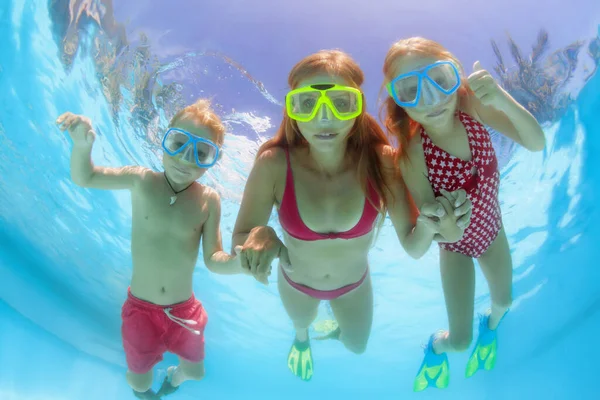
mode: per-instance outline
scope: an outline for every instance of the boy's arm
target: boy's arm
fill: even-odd
[[[209,215],[202,228],[202,251],[205,264],[210,271],[221,274],[237,274],[242,273],[249,274],[248,270],[242,268],[240,260],[237,255],[233,256],[223,251],[222,240],[220,229],[221,209],[220,198],[217,192],[211,189],[208,198],[208,208]]]
[[[91,159],[91,153],[96,136],[90,119],[84,116],[66,112],[57,118],[56,123],[62,131],[67,131],[73,142],[71,157],[71,176],[74,183],[80,186],[85,187],[101,189],[132,189],[141,178],[147,169],[142,167],[130,166],[118,168],[95,167]]]
[[[140,181],[144,173],[147,169],[140,166],[128,166],[116,168],[94,166],[91,157],[92,146],[86,147],[79,145],[74,145],[72,150],[71,159],[71,177],[74,183],[81,187],[110,190],[131,189]]]

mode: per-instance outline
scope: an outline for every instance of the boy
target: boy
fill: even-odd
[[[118,189],[130,189],[132,198],[132,278],[127,299],[122,308],[122,337],[128,368],[126,377],[137,398],[156,399],[173,392],[186,380],[201,380],[204,375],[204,342],[203,331],[207,322],[207,315],[201,304],[193,295],[192,276],[198,255],[200,241],[202,237],[204,261],[210,271],[222,274],[251,273],[242,268],[238,258],[223,252],[220,229],[220,199],[217,191],[196,182],[220,157],[225,128],[205,99],[183,109],[173,117],[162,143],[164,173],[158,173],[139,166],[112,168],[94,166],[91,160],[91,152],[95,136],[90,119],[67,112],[56,120],[62,131],[67,130],[73,141],[71,160],[71,176],[74,183],[82,187],[113,190]],[[177,354],[180,360],[179,367],[169,367],[167,377],[158,393],[152,392],[153,366],[160,361],[165,350]]]

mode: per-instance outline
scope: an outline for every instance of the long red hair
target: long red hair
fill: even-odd
[[[364,111],[357,118],[348,136],[347,143],[346,156],[355,161],[357,176],[367,199],[372,202],[374,201],[367,196],[367,183],[368,181],[379,196],[380,204],[373,204],[381,213],[385,213],[387,209],[384,193],[385,181],[381,163],[377,148],[389,144],[388,138],[373,116]],[[292,90],[298,87],[299,82],[311,76],[322,74],[341,77],[351,86],[359,89],[364,81],[364,75],[358,64],[347,54],[338,50],[322,50],[303,59],[294,66],[289,74],[288,81],[289,86]],[[285,109],[283,120],[274,137],[262,144],[258,151],[257,157],[266,151],[275,147],[286,148],[292,148],[308,146],[307,142],[301,134],[296,121],[289,118]],[[363,93],[363,106],[365,101]]]
[[[432,40],[419,37],[411,37],[413,38],[403,39],[393,44],[386,55],[383,68],[384,78],[384,87],[395,78],[393,68],[396,61],[400,58],[408,55],[416,54],[425,57],[432,57],[451,61],[457,66],[461,79],[461,85],[458,91],[459,99],[463,99],[470,90],[466,81],[461,63],[455,56],[439,43]],[[396,155],[397,159],[406,157],[406,150],[410,141],[415,135],[419,133],[421,127],[419,123],[410,118],[404,109],[396,104],[393,98],[389,94],[381,106],[380,115],[388,134],[397,141],[397,150]]]

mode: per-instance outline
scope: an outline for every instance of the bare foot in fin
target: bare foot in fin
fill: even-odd
[[[340,334],[341,334],[341,330],[338,326],[336,329],[327,334],[322,336],[314,337],[315,340],[329,340],[327,339],[339,340]]]
[[[164,380],[162,385],[157,394],[160,397],[169,395],[173,393],[178,390],[179,386],[172,386],[171,381],[175,372],[177,368],[177,367],[172,366],[167,368],[167,375]]]

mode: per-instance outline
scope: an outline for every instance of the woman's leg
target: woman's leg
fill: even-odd
[[[288,354],[287,365],[291,372],[304,381],[308,381],[312,378],[313,372],[313,362],[308,333],[308,329],[317,316],[318,308],[320,301],[301,292],[291,286],[283,275],[281,268],[278,268],[278,287],[281,299],[285,309],[292,321],[296,332],[295,339]]]
[[[308,340],[308,329],[317,316],[318,308],[320,301],[301,292],[291,286],[283,275],[281,268],[278,268],[278,288],[283,305],[288,315],[291,319],[294,325],[297,340],[302,341]]]
[[[373,315],[373,293],[370,275],[367,275],[361,285],[348,293],[330,301],[331,306],[338,324],[340,332],[339,339],[347,349],[354,353],[358,354],[363,353],[366,349],[371,330]]]

